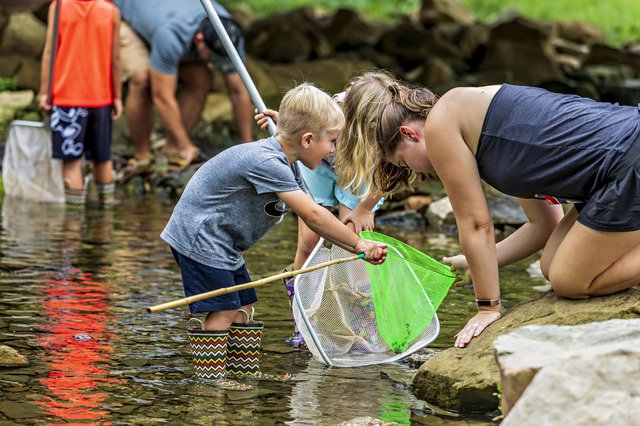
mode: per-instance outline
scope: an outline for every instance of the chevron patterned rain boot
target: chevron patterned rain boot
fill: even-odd
[[[115,191],[115,185],[112,181],[111,183],[99,184],[96,185],[100,206],[104,208],[108,208],[112,207],[115,203],[114,193]]]
[[[226,372],[226,361],[228,334],[228,330],[222,331],[218,331],[204,330],[204,325],[200,319],[193,318],[188,322],[199,322],[199,328],[190,328],[188,331],[190,345],[192,354],[193,366],[197,377],[204,379],[224,379]]]
[[[227,370],[228,374],[240,377],[262,377],[259,367],[259,353],[263,327],[263,323],[258,321],[253,320],[254,309],[252,308],[250,316],[245,310],[239,310],[245,314],[245,323],[234,323],[230,326],[227,347]]]

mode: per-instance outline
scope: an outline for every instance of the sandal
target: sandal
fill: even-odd
[[[148,153],[140,159],[133,157],[128,160],[126,165],[116,177],[116,181],[123,183],[125,183],[135,176],[144,173],[148,171],[154,161],[154,157],[152,153]]]
[[[190,159],[182,157],[180,153],[171,153],[167,154],[167,159],[168,157],[170,167],[179,171],[183,171],[190,166],[199,166],[206,162],[210,157],[203,153],[198,149],[195,153]]]

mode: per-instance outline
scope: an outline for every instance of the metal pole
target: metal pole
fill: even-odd
[[[216,32],[249,93],[251,98],[259,112],[263,112],[267,109],[241,59],[235,48],[210,0],[200,0]],[[268,127],[269,133],[273,136],[276,132],[276,125],[270,117],[268,117]]]

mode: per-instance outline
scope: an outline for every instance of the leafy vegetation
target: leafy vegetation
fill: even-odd
[[[489,22],[507,10],[514,9],[531,18],[543,20],[582,21],[596,25],[604,29],[611,44],[618,46],[627,42],[640,40],[640,22],[637,17],[638,0],[614,0],[600,1],[566,0],[459,0],[475,13],[480,21]],[[308,0],[220,0],[223,5],[236,8],[240,3],[249,7],[257,17],[268,16],[305,5],[313,4],[329,11],[334,11],[339,8],[346,7],[361,11],[374,18],[390,20],[394,19],[399,15],[418,11],[421,0],[316,0],[312,2]]]
[[[7,91],[16,90],[17,88],[17,81],[15,78],[9,77],[0,77],[0,92],[3,91]]]

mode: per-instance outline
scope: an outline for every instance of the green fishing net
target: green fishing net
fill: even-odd
[[[368,240],[387,244],[387,260],[381,265],[365,264],[370,284],[370,290],[375,312],[377,327],[381,336],[393,351],[397,353],[404,352],[425,329],[433,319],[438,308],[456,277],[449,268],[413,247],[386,235],[371,231],[364,231],[359,235]]]
[[[430,344],[439,335],[439,322],[436,311],[456,277],[448,268],[408,245],[379,233],[366,232],[361,234],[363,238],[387,244],[387,260],[381,265],[374,266],[362,260],[339,263],[296,276],[294,283],[295,293],[293,304],[293,313],[296,324],[314,358],[329,366],[344,367],[353,367],[392,362],[402,359]],[[304,267],[315,266],[330,261],[354,256],[336,245],[328,247],[322,238],[306,261]]]

